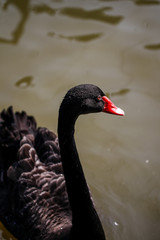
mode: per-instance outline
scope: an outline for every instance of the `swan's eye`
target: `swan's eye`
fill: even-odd
[[[100,94],[97,98],[98,101],[102,100],[102,96],[101,98]]]

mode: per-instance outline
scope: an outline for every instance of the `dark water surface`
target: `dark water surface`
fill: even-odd
[[[57,126],[58,108],[62,98],[69,88],[80,83],[92,83],[98,85],[119,106],[126,112],[126,117],[121,117],[99,114],[83,116],[78,119],[76,130],[76,139],[83,167],[107,236],[109,240],[160,240],[160,234],[160,110],[160,1],[139,0],[135,1],[75,0],[0,0],[0,109],[13,105],[16,110],[25,110],[31,115],[35,116],[39,125],[48,127],[56,131]],[[0,232],[0,239],[11,239],[3,229]]]

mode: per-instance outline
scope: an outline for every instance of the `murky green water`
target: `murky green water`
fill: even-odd
[[[40,126],[46,126],[56,131],[57,125],[58,107],[65,92],[72,86],[82,83],[93,83],[102,88],[116,104],[125,110],[126,116],[122,117],[100,114],[91,115],[80,117],[77,123],[76,138],[85,173],[107,236],[109,240],[160,240],[160,160],[159,156],[160,146],[160,18],[160,1],[139,0],[135,1],[75,0],[0,0],[0,110],[12,104],[16,110],[25,110],[30,114],[34,114]]]

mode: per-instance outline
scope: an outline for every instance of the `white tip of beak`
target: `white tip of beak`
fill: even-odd
[[[116,114],[119,115],[124,116],[125,114],[125,113],[121,108],[117,108],[116,110]]]

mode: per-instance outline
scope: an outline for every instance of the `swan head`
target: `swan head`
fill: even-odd
[[[102,90],[98,87],[94,85],[90,84],[82,84],[77,86],[70,89],[65,96],[61,105],[61,109],[67,113],[70,114],[70,113],[77,116],[77,117],[82,114],[94,113],[99,112],[103,112],[122,116],[124,115],[124,111],[120,108],[116,107],[110,99],[106,97]]]

